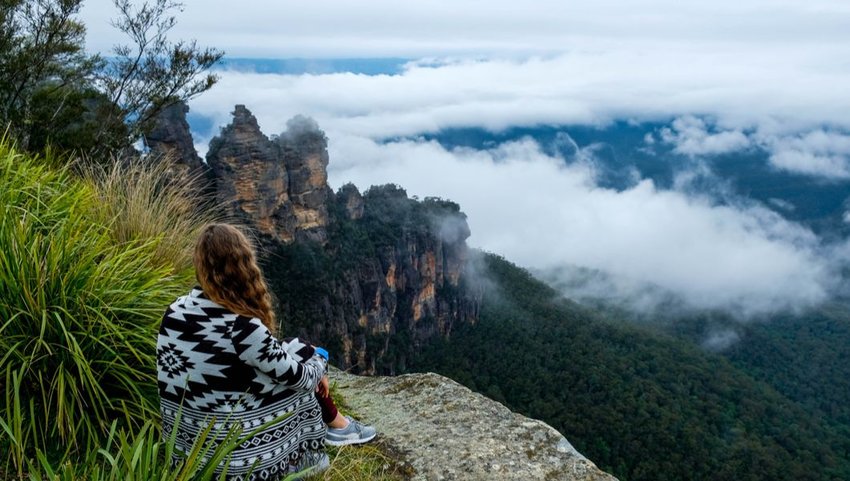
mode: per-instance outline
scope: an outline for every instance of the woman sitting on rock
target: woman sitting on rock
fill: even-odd
[[[164,438],[176,429],[176,449],[188,453],[199,434],[210,423],[214,424],[212,435],[220,440],[236,424],[245,434],[285,414],[286,418],[266,428],[232,452],[227,479],[277,479],[286,474],[313,466],[320,470],[328,466],[328,459],[323,450],[323,442],[338,445],[366,442],[375,436],[375,429],[339,415],[329,395],[327,372],[327,352],[298,339],[278,341],[274,335],[275,319],[267,286],[256,262],[253,247],[241,231],[227,224],[211,224],[203,230],[195,246],[194,263],[199,286],[169,306],[163,318],[158,337],[158,379]]]

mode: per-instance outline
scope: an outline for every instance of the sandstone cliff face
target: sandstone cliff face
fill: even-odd
[[[279,139],[271,140],[262,133],[255,117],[242,105],[236,105],[232,123],[224,128],[219,136],[211,141],[206,161],[214,173],[216,197],[229,217],[256,228],[260,232],[279,242],[291,242],[297,239],[308,239],[325,242],[328,219],[326,203],[331,193],[326,182],[327,153],[324,135],[315,124],[307,125],[302,122],[296,125],[293,132],[286,132]]]
[[[345,207],[346,216],[351,220],[356,220],[362,218],[364,213],[364,201],[362,196],[356,186],[350,183],[348,183],[342,187],[338,193],[339,202]]]
[[[304,233],[307,238],[321,242],[327,241],[326,228],[329,220],[328,216],[327,203],[332,193],[327,183],[327,168],[329,160],[327,149],[327,140],[315,121],[301,116],[296,117],[287,122],[287,130],[278,137],[277,142],[281,150],[283,163],[289,176],[289,192],[296,223],[296,229]]]
[[[394,377],[361,377],[334,371],[329,375],[343,397],[366,422],[374,425],[379,433],[378,441],[388,444],[394,451],[402,453],[404,462],[412,467],[414,480],[552,480],[575,481],[617,481],[614,477],[600,470],[572,446],[558,431],[544,423],[512,412],[501,404],[475,393],[451,380],[435,374],[413,374]]]
[[[204,168],[194,150],[185,117],[186,107],[182,103],[166,111],[147,140],[152,150],[171,153],[179,164],[210,171],[212,190],[227,219],[254,228],[259,235],[266,274],[280,307],[283,335],[296,335],[333,348],[333,361],[361,373],[394,373],[405,369],[406,363],[424,343],[438,336],[448,336],[456,323],[476,321],[479,301],[474,292],[465,288],[463,276],[469,232],[466,220],[455,204],[439,201],[416,202],[395,186],[371,189],[362,195],[354,185],[346,185],[335,195],[327,184],[328,153],[326,137],[313,120],[298,116],[288,122],[286,131],[271,139],[262,132],[256,119],[244,105],[236,105],[232,121],[211,143]]]
[[[189,124],[186,119],[188,107],[184,102],[178,102],[164,109],[160,113],[154,126],[145,136],[145,142],[150,149],[152,153],[170,155],[174,160],[192,168],[200,168],[203,164],[202,160],[195,150]]]
[[[456,204],[446,201],[428,200],[421,202],[408,198],[404,190],[393,186],[373,187],[363,196],[351,185],[340,190],[330,208],[329,241],[322,251],[308,250],[305,245],[287,246],[272,252],[267,269],[271,284],[281,303],[283,331],[330,346],[334,363],[358,372],[392,374],[405,370],[408,362],[426,342],[442,336],[448,336],[457,323],[476,323],[480,301],[473,282],[463,276],[468,251],[465,242],[469,232],[465,219]]]
[[[186,115],[189,109],[185,103],[178,102],[162,110],[158,116],[155,125],[145,136],[145,142],[152,155],[161,156],[170,160],[179,173],[195,178],[203,178],[207,180],[208,169],[195,149]]]

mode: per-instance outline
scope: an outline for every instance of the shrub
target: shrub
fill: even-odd
[[[194,237],[186,237],[204,221],[196,215],[180,225],[171,217],[189,209],[191,202],[180,189],[169,188],[162,180],[163,170],[153,169],[145,173],[138,164],[83,180],[50,158],[37,159],[21,155],[6,141],[0,141],[0,269],[0,380],[5,386],[0,407],[0,453],[6,453],[6,470],[14,469],[21,476],[27,463],[40,450],[52,461],[93,452],[108,433],[114,419],[135,430],[149,420],[158,418],[155,371],[155,346],[158,323],[165,306],[191,282],[186,252]],[[150,218],[136,222],[144,214]]]
[[[153,241],[155,245],[152,259],[156,265],[168,267],[179,273],[189,272],[192,267],[192,250],[194,242],[204,225],[215,220],[215,206],[206,198],[199,194],[204,179],[198,175],[181,174],[168,159],[152,163],[141,160],[125,162],[116,162],[105,168],[95,165],[83,169],[85,178],[94,185],[103,223],[108,223],[115,243],[122,244]]]

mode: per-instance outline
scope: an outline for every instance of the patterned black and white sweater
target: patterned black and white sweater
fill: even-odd
[[[210,422],[214,424],[213,433],[219,440],[236,424],[241,424],[243,435],[285,413],[292,413],[289,417],[265,429],[234,451],[228,472],[228,480],[278,479],[305,451],[321,449],[326,429],[314,394],[315,388],[327,369],[326,363],[309,344],[298,340],[278,341],[258,319],[235,314],[204,296],[200,289],[196,288],[169,306],[163,318],[157,342],[158,380],[164,438],[176,429],[176,448],[188,453],[199,434]],[[245,474],[253,467],[250,477]]]

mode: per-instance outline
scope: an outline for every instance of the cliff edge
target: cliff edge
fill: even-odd
[[[614,477],[602,471],[580,453],[555,429],[544,423],[513,412],[501,404],[474,392],[450,379],[433,373],[404,375],[393,377],[365,377],[352,375],[335,370],[330,376],[340,394],[366,422],[374,425],[385,443],[405,457],[404,461],[415,470],[413,480],[524,480],[617,481]]]

